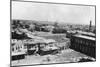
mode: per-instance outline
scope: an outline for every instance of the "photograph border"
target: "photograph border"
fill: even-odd
[[[90,6],[95,8],[95,29],[96,29],[96,5],[87,5],[87,4],[72,4],[72,3],[43,2],[43,1],[10,0],[10,67],[19,67],[19,66],[38,66],[38,65],[53,65],[53,64],[70,64],[70,63],[77,63],[77,62],[70,62],[70,63],[67,63],[67,62],[61,62],[61,63],[49,63],[49,64],[31,64],[31,65],[16,65],[16,66],[11,66],[11,59],[13,58],[11,57],[11,38],[13,38],[11,37],[12,34],[11,34],[11,21],[12,21],[12,1],[16,1],[16,2],[31,2],[31,3],[44,3],[44,4],[74,5],[74,6]],[[78,62],[78,63],[88,63],[88,62]],[[96,62],[96,60],[95,61],[89,61],[89,62]],[[95,37],[95,41],[96,41],[96,37]],[[95,45],[96,45],[96,42],[95,42]],[[95,54],[96,54],[96,51]],[[96,57],[95,58],[96,59]],[[96,33],[95,33],[96,34]],[[96,56],[96,55],[95,55]]]

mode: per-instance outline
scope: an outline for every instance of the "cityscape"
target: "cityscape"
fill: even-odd
[[[96,17],[93,17],[89,14],[92,18],[93,19],[88,19],[88,20],[85,24],[83,23],[77,23],[73,21],[72,23],[64,20],[63,18],[63,21],[61,21],[62,19],[55,18],[57,16],[50,14],[54,18],[50,19],[49,18],[47,13],[47,15],[48,19],[44,21],[45,20],[40,20],[41,18],[38,20],[23,19],[23,16],[22,18],[18,18],[18,14],[15,13],[19,13],[19,17],[21,17],[20,13],[21,11],[20,9],[19,11],[17,7],[15,11],[18,11],[16,12],[12,12],[13,15],[11,21],[11,66],[32,65],[50,64],[68,63],[72,63],[87,62],[92,62],[96,61],[96,28],[94,20],[92,20]],[[35,3],[33,2],[32,4],[38,4],[39,7],[39,4],[44,4],[42,5],[41,5],[40,9],[45,11],[44,13],[46,13],[47,10],[52,11],[54,10],[49,8],[47,5],[46,10],[42,8],[44,7],[43,5],[48,3]],[[83,11],[88,13],[88,10],[86,8],[88,7],[88,8],[90,12],[91,13],[93,9],[89,7],[93,7],[94,6],[87,6],[87,7],[85,6],[86,11],[85,10]],[[74,11],[76,11],[80,8],[83,9],[83,6],[79,7],[76,8],[72,10]],[[75,20],[80,18],[78,16],[77,13],[77,12],[73,12],[76,14],[72,14],[77,16]],[[17,5],[12,4],[12,8],[14,8],[13,11],[15,8],[15,6]],[[20,3],[20,2],[15,1],[12,1],[12,3]],[[61,4],[54,4],[57,6],[55,8],[59,6],[56,5],[63,6]],[[32,13],[36,10],[35,9],[39,9],[40,8],[34,8],[34,10]],[[79,11],[78,13],[79,15],[80,13],[81,15],[82,11]],[[30,8],[28,4],[29,2],[28,3],[26,2],[27,3],[27,7]],[[23,1],[22,3],[21,1],[22,5],[23,4],[26,6]],[[17,19],[16,20],[15,15],[17,15]],[[70,8],[74,7],[74,5],[70,7]],[[62,9],[64,13],[64,11],[66,9]],[[83,20],[79,22],[81,22],[85,19],[83,17]],[[24,13],[22,15],[27,16],[29,15],[24,15]],[[49,6],[53,4],[48,4]],[[40,17],[40,13],[39,15],[38,19]],[[21,5],[21,7],[25,7],[23,6]],[[66,6],[65,4],[63,8]],[[27,10],[25,11],[29,13]],[[84,17],[87,17],[87,13],[86,16]],[[33,8],[34,5],[33,6],[31,5]],[[22,8],[25,9],[27,8]],[[37,7],[37,5],[35,6]],[[51,7],[53,8],[55,7]],[[59,10],[58,12],[60,12]],[[38,15],[37,13],[36,15]],[[32,11],[32,8],[31,9]]]

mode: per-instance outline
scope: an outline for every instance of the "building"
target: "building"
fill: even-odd
[[[11,60],[17,60],[24,59],[26,54],[26,49],[24,49],[24,43],[20,40],[12,39],[11,43],[12,42],[11,46],[12,44],[11,51],[12,51],[11,56]]]
[[[74,49],[75,50],[83,53],[87,55],[95,58],[96,56],[95,57],[96,53],[96,41],[94,37],[87,36],[79,34],[75,34],[77,35],[72,35],[71,38],[71,44],[70,48]]]
[[[71,36],[77,34],[77,32],[75,31],[67,31],[66,34],[66,38],[71,38]]]
[[[28,56],[29,55],[36,54],[36,53],[40,55],[44,55],[45,54],[52,53],[52,51],[56,51],[58,48],[55,46],[56,42],[55,40],[51,39],[30,39],[28,40],[24,40],[25,46],[27,49]],[[46,53],[46,52],[47,52],[47,53]]]

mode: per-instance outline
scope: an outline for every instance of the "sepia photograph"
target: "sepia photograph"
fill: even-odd
[[[10,22],[10,64],[11,62],[10,66],[14,67],[15,66],[28,66],[33,65],[31,66],[38,65],[57,64],[74,63],[91,62],[95,62],[96,60],[96,6],[94,5],[73,4],[65,3],[59,3],[47,2],[29,1],[11,0],[11,4],[10,9],[11,7],[10,13],[11,11],[10,17],[11,15]]]

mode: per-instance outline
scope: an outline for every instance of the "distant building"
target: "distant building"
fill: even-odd
[[[54,27],[55,26],[50,25],[45,27],[51,32],[53,31]]]
[[[83,53],[87,55],[95,58],[96,56],[95,57],[96,53],[96,42],[95,37],[88,36],[80,34],[75,34],[77,35],[72,35],[71,38],[71,44],[70,48],[74,49],[75,50]]]

